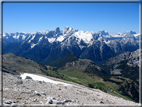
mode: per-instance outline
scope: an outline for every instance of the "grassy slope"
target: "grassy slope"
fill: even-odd
[[[131,98],[124,95],[122,95],[122,91],[118,91],[118,90],[120,86],[117,84],[115,83],[120,82],[124,83],[124,81],[129,80],[128,78],[124,78],[120,76],[117,77],[118,76],[116,76],[109,78],[115,82],[108,81],[104,81],[103,78],[101,78],[95,75],[94,76],[90,76],[86,73],[82,72],[84,71],[84,69],[80,69],[70,68],[72,69],[64,70],[48,70],[46,71],[48,74],[50,76],[62,79],[68,81],[74,82],[88,87],[90,83],[94,88],[95,88],[99,89],[112,95],[114,95],[120,97],[121,97],[128,100],[132,100]],[[119,77],[119,79],[117,78]]]
[[[124,94],[128,92],[123,88],[126,81],[132,81],[131,78],[129,78],[125,77],[126,75],[124,77],[122,76],[111,76],[111,78],[107,80],[107,78],[104,82],[104,79],[106,74],[102,72],[102,74],[95,69],[97,68],[95,67],[93,63],[91,66],[83,69],[83,66],[79,68],[78,67],[74,67],[70,65],[72,67],[69,67],[69,66],[64,69],[60,69],[52,67],[54,68],[51,69],[46,71],[47,73],[47,75],[62,79],[73,82],[86,86],[93,88],[96,88],[108,93],[110,93],[110,94],[125,98],[126,99],[138,101],[139,100],[135,99],[127,94]],[[56,65],[60,63],[65,62],[62,66],[65,65],[66,62],[68,62],[66,57],[62,57],[64,58],[61,58],[56,61],[55,62]],[[126,66],[125,60],[123,64],[122,62],[123,62],[122,60],[120,68],[124,68],[124,70],[125,74],[127,74],[127,69],[125,68]],[[70,62],[75,58],[74,55],[68,55],[70,56],[66,56],[69,58]],[[131,89],[131,90],[137,88],[137,84],[136,86]],[[128,84],[125,88],[127,89],[129,85]],[[98,74],[99,73],[99,75],[95,75]],[[123,97],[122,94],[124,95]],[[86,66],[85,64],[84,66]],[[87,69],[87,73],[86,71]],[[104,75],[102,76],[100,75]]]

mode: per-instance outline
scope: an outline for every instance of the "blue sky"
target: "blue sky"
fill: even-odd
[[[139,3],[3,3],[3,33],[20,32],[33,32],[47,30],[53,30],[57,29],[55,28],[59,26],[62,31],[66,25],[73,28],[74,29],[97,32],[101,30],[105,30],[111,33],[123,32],[130,31],[130,30],[135,31],[139,34]]]

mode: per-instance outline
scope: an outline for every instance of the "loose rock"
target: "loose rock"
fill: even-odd
[[[71,85],[67,85],[65,86],[60,84],[60,85],[55,84],[46,82],[40,82],[32,80],[31,77],[26,77],[30,79],[25,79],[23,80],[18,78],[14,75],[8,74],[9,73],[4,73],[3,78],[3,91],[4,105],[9,105],[9,106],[13,105],[14,106],[19,106],[21,103],[24,107],[25,103],[26,105],[33,104],[38,104],[42,105],[42,104],[52,105],[77,106],[81,106],[86,104],[97,105],[95,104],[105,105],[105,104],[109,105],[115,104],[119,105],[120,104],[137,106],[138,104],[134,102],[126,100],[125,100],[122,98],[116,97],[95,89],[93,90],[89,90],[88,88],[81,86]]]

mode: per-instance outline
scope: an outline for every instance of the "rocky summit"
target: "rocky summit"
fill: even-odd
[[[65,84],[61,84],[63,83],[56,84],[43,81],[38,81],[33,79],[33,77],[28,76],[24,79],[18,75],[13,75],[9,73],[3,73],[3,105],[6,106],[17,106],[17,107],[21,105],[38,105],[55,106],[59,105],[64,106],[71,105],[71,106],[75,105],[76,106],[95,105],[129,105],[138,106],[138,103],[133,102],[131,101],[125,100],[122,98],[110,95],[97,89],[91,89],[74,83],[63,81],[67,83]],[[55,81],[57,81],[57,79],[53,78],[50,77],[49,79],[51,79]],[[47,76],[43,76],[47,78],[49,78]]]

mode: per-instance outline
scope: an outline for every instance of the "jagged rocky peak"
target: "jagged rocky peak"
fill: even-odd
[[[63,33],[66,33],[68,31],[69,27],[67,26],[66,26],[63,31]]]
[[[36,30],[35,35],[37,35],[41,34],[41,33],[37,31]]]
[[[71,27],[66,26],[63,31],[64,34],[68,32],[73,30],[73,28]]]
[[[74,31],[76,32],[80,30],[76,29]]]
[[[109,35],[109,33],[107,31],[103,30],[102,30],[98,32],[98,34],[105,35]]]
[[[60,33],[60,28],[58,26],[55,30],[55,33]]]
[[[132,34],[136,34],[136,32],[134,31],[130,31],[132,30],[128,31],[128,33]]]
[[[19,32],[14,33],[17,34],[19,34]]]

